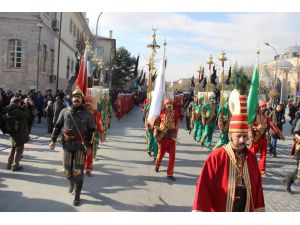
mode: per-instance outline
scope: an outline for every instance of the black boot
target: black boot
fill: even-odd
[[[80,193],[76,193],[75,196],[73,203],[74,206],[79,206],[80,202]]]
[[[80,203],[80,196],[83,184],[83,180],[81,181],[77,181],[75,187],[76,185],[75,192],[75,197],[73,203],[74,206],[78,206]]]

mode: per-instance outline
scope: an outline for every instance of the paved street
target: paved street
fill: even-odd
[[[0,211],[5,212],[11,211],[15,212],[26,211],[66,211],[70,212],[81,211],[93,211],[97,212],[114,211],[132,211],[136,212],[163,211],[190,212],[193,204],[195,185],[203,163],[209,153],[206,149],[201,148],[184,129],[184,122],[179,132],[179,143],[177,147],[175,169],[176,182],[169,181],[166,177],[167,157],[163,160],[160,172],[155,173],[153,160],[146,153],[146,148],[141,110],[137,107],[119,121],[113,119],[107,140],[98,152],[97,159],[94,163],[94,177],[85,177],[80,207],[73,207],[72,202],[74,196],[67,191],[68,183],[61,173],[62,167],[62,149],[59,143],[55,151],[48,150],[49,136],[46,132],[45,119],[42,124],[34,124],[32,139],[25,147],[25,154],[21,163],[24,167],[23,172],[14,172],[6,170],[6,163],[9,152],[9,142],[6,136],[0,134]],[[289,133],[290,127],[288,121],[285,125],[286,142],[278,141],[278,158],[267,157],[267,172],[270,176],[263,179],[266,211],[300,211],[300,185],[292,186],[293,196],[289,195],[284,191],[282,181],[287,172],[294,168],[289,155],[292,138]],[[217,140],[218,130],[214,135],[214,145]]]

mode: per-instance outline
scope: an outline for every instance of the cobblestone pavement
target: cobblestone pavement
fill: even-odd
[[[166,174],[167,157],[163,160],[160,173],[155,173],[153,161],[146,153],[146,149],[141,112],[140,108],[136,108],[119,121],[113,120],[106,142],[101,145],[94,166],[93,178],[85,177],[82,199],[82,205],[74,208],[71,203],[73,196],[67,193],[67,182],[60,172],[62,167],[61,158],[61,146],[53,152],[48,150],[49,136],[46,132],[45,120],[40,124],[34,123],[32,139],[25,147],[25,155],[22,161],[25,170],[21,172],[13,172],[5,170],[7,157],[9,153],[9,141],[6,135],[0,135],[0,211],[94,211],[98,212],[109,211],[132,211],[136,212],[153,211],[182,211],[187,212],[191,211],[195,190],[195,185],[201,170],[204,161],[210,152],[200,147],[184,129],[185,124],[183,123],[179,132],[179,141],[177,145],[175,171],[176,182],[167,181]],[[278,141],[278,158],[267,156],[267,177],[263,177],[263,183],[266,211],[273,212],[295,212],[300,211],[300,190],[299,185],[292,186],[293,195],[289,195],[283,188],[283,180],[287,173],[295,168],[289,155],[293,137],[289,134],[290,126],[287,121],[284,131],[287,141]],[[215,131],[213,140],[215,145],[218,138],[218,131]]]

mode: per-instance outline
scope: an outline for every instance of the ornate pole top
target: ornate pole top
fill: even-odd
[[[196,71],[200,73],[202,72],[202,66],[200,65],[198,70]]]
[[[209,65],[209,69],[211,69],[211,65],[215,62],[213,62],[213,57],[214,56],[210,55],[208,60],[207,63]]]
[[[257,56],[259,56],[260,52],[259,48],[258,47],[256,52]]]
[[[152,43],[148,44],[147,47],[147,48],[151,48],[154,52],[157,48],[158,49],[161,47],[157,44],[156,39],[156,33],[155,33],[157,29],[156,27],[155,30],[152,26],[153,33],[152,38]]]
[[[222,67],[224,67],[224,62],[227,61],[227,57],[225,56],[226,54],[222,49],[222,52],[221,52],[219,60],[222,62]]]

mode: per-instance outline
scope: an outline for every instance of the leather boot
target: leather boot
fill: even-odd
[[[73,203],[74,206],[79,206],[80,202],[80,193],[75,193],[75,197]]]
[[[76,185],[75,192],[75,197],[73,203],[74,206],[78,206],[80,203],[80,196],[83,184],[83,181],[77,181],[75,187]]]
[[[286,191],[290,194],[291,194],[291,181],[290,181],[286,179],[284,181],[284,186]]]

